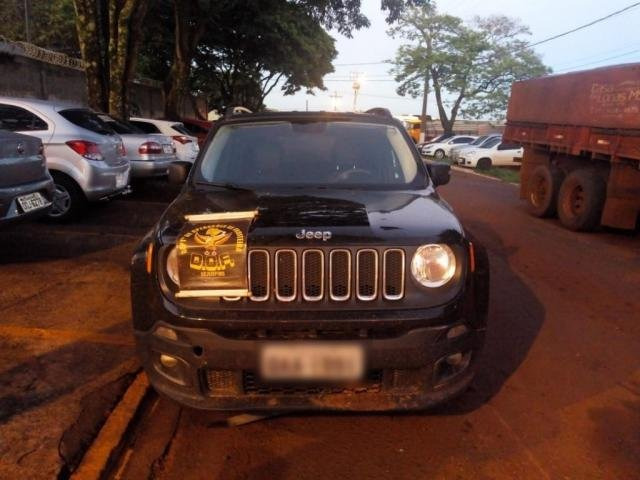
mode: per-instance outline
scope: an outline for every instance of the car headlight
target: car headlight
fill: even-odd
[[[421,246],[415,251],[411,264],[411,271],[413,276],[421,285],[431,288],[436,288],[444,285],[452,279],[456,270],[456,260],[455,255],[451,248],[444,244],[430,244]]]
[[[170,279],[175,285],[179,286],[180,284],[178,265],[178,253],[177,248],[173,247],[167,257],[166,264],[166,270],[168,275]]]

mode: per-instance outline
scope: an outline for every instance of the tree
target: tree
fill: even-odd
[[[180,107],[188,90],[190,73],[193,61],[198,45],[209,23],[214,29],[218,27],[215,12],[213,8],[214,0],[174,0],[174,56],[170,71],[165,83],[165,117],[175,119],[179,118]]]
[[[89,106],[95,109],[108,112],[117,118],[127,118],[129,111],[129,87],[134,74],[142,26],[149,0],[74,0],[76,15],[76,29],[82,57],[85,62]]]
[[[192,83],[193,90],[205,95],[211,104],[223,109],[228,106],[243,105],[253,110],[262,110],[265,97],[277,86],[286,94],[292,94],[303,88],[324,88],[322,77],[333,70],[331,62],[336,55],[334,41],[308,13],[304,7],[284,0],[264,0],[258,3],[252,3],[233,1],[219,2],[216,15],[221,19],[234,19],[233,22],[220,21],[220,25],[203,39],[194,60]]]
[[[260,8],[266,10],[262,2],[250,2],[238,0],[173,0],[174,4],[175,48],[170,70],[165,86],[165,114],[168,118],[177,117],[185,94],[188,91],[191,67],[204,32],[215,35],[215,30],[233,26],[237,18],[227,18],[220,15],[231,4],[248,9]],[[348,36],[355,30],[369,26],[369,21],[361,12],[361,0],[286,0],[291,4],[302,8],[319,24],[329,29],[335,29]],[[390,23],[398,19],[402,11],[409,6],[424,5],[429,0],[380,0],[381,9],[387,13],[386,19]],[[238,29],[237,34],[243,33]],[[227,45],[232,46],[233,42]]]
[[[31,1],[28,15],[31,43],[41,47],[61,52],[76,58],[80,55],[75,29],[75,25],[73,0],[51,0],[46,2],[40,1]],[[10,40],[21,41],[27,41],[24,6],[28,4],[21,0],[4,0],[0,12],[0,35]]]
[[[426,96],[431,86],[435,95],[441,123],[445,132],[452,133],[455,121],[461,112],[472,118],[488,117],[499,118],[504,116],[511,84],[516,81],[543,75],[550,71],[542,62],[540,58],[528,45],[524,38],[530,35],[528,28],[509,18],[502,16],[475,19],[469,26],[457,17],[438,14],[434,5],[410,9],[402,14],[397,25],[390,33],[406,39],[409,43],[400,47],[395,58],[393,72],[400,85],[397,90],[400,95],[423,96],[423,113],[426,108]]]

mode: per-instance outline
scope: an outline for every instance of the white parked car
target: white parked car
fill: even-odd
[[[175,143],[177,160],[192,163],[194,162],[199,152],[198,139],[189,132],[181,122],[143,118],[135,118],[130,118],[130,123],[137,127],[145,133],[150,134],[160,134],[170,136]]]
[[[464,144],[470,144],[478,137],[466,135],[457,135],[436,143],[429,143],[423,146],[420,153],[425,156],[433,156],[437,160],[441,160],[448,156],[449,156],[451,149],[456,146]]]
[[[484,169],[488,169],[494,166],[520,166],[522,161],[523,153],[523,148],[517,145],[503,143],[499,136],[487,142],[480,147],[466,150],[461,152],[458,164],[465,167]]]
[[[454,164],[458,162],[459,158],[462,154],[466,150],[475,148],[480,147],[486,143],[490,142],[493,138],[501,138],[501,134],[490,134],[481,136],[469,144],[458,145],[451,148],[449,155],[450,159]]]
[[[53,206],[48,215],[55,220],[69,220],[81,212],[88,201],[95,201],[113,197],[129,191],[130,163],[126,157],[122,140],[95,112],[87,108],[71,104],[43,100],[0,97],[0,119],[4,129],[40,138],[43,143],[47,166],[54,180],[55,187]]]

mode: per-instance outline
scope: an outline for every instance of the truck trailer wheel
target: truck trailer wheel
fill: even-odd
[[[561,186],[558,201],[558,215],[561,222],[566,228],[576,231],[590,231],[599,226],[606,195],[606,185],[604,181],[595,171],[588,169],[580,169],[572,172],[566,177]]]
[[[528,209],[531,214],[537,217],[547,217],[554,216],[556,212],[559,191],[563,180],[564,175],[559,169],[545,165],[539,165],[532,172],[527,185],[527,195]]]

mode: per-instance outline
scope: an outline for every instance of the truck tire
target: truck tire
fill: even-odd
[[[492,162],[490,158],[483,158],[479,160],[478,161],[476,167],[477,169],[482,170],[488,170],[492,167]]]
[[[62,173],[53,171],[51,174],[53,178],[55,188],[53,206],[46,218],[50,221],[57,222],[66,222],[77,218],[80,214],[85,209],[87,201],[81,189],[72,178]]]
[[[606,183],[593,169],[579,169],[571,172],[563,181],[559,192],[557,207],[559,219],[564,227],[575,231],[591,231],[599,226],[606,196]]]
[[[562,171],[554,167],[550,167],[546,165],[539,165],[533,170],[527,184],[527,200],[529,212],[534,216],[542,218],[554,216],[557,210],[558,196],[559,192],[564,176]]]

